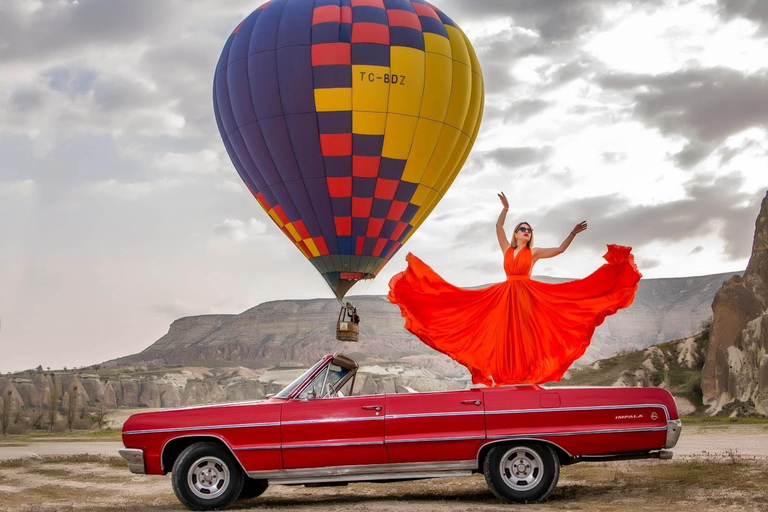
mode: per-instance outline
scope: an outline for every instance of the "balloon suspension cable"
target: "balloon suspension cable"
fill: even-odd
[[[365,284],[363,284],[359,294],[356,296],[359,298],[366,296],[370,288],[373,283],[374,279],[365,279]],[[356,306],[356,304],[350,300],[349,302],[352,302],[353,306],[357,307]]]

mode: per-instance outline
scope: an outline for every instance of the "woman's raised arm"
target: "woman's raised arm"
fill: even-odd
[[[534,259],[544,259],[556,256],[564,252],[569,246],[575,237],[575,235],[587,229],[587,221],[583,221],[577,225],[559,247],[553,248],[533,248],[531,252]]]
[[[506,217],[506,214],[509,208],[509,204],[507,199],[503,192],[498,195],[502,203],[503,207],[496,224],[496,230],[499,246],[504,254],[510,246],[510,243],[506,236],[504,229],[504,225]]]

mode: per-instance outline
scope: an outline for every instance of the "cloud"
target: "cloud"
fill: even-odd
[[[566,226],[583,218],[589,219],[590,229],[581,236],[586,243],[598,251],[607,243],[617,243],[639,247],[654,242],[678,242],[717,233],[724,243],[723,254],[727,259],[738,260],[750,256],[754,222],[763,192],[757,194],[740,192],[745,180],[738,173],[724,176],[699,176],[685,184],[686,198],[657,205],[639,205],[627,207],[623,198],[617,195],[578,199],[555,207],[536,220],[546,226]]]
[[[545,161],[552,153],[552,147],[548,146],[538,148],[532,147],[503,147],[483,153],[480,157],[490,159],[506,169],[514,169],[527,166]]]
[[[605,163],[612,164],[619,163],[626,160],[629,156],[624,152],[602,152],[602,158]]]
[[[44,91],[38,88],[16,88],[11,94],[9,100],[9,106],[11,111],[24,114],[36,110],[44,105]]]
[[[187,153],[175,152],[167,152],[155,160],[154,165],[163,170],[178,173],[207,174],[216,174],[220,173],[228,175],[234,174],[231,163],[223,151],[217,151],[210,149],[204,149],[200,151]]]
[[[690,251],[689,255],[694,255],[700,253],[704,250],[703,246],[699,245]]]
[[[234,241],[239,243],[248,241],[262,237],[267,234],[267,224],[251,217],[247,222],[237,219],[226,219],[221,223],[214,226],[213,231],[217,237]]]
[[[517,218],[528,220],[538,232],[557,240],[581,220],[588,219],[590,228],[579,236],[580,243],[596,251],[604,251],[606,243],[616,243],[637,248],[656,242],[674,243],[717,234],[723,242],[723,254],[727,260],[738,260],[746,258],[751,254],[754,220],[765,192],[749,193],[740,191],[745,182],[740,173],[723,176],[699,176],[689,181],[685,186],[686,197],[657,205],[627,205],[627,199],[617,194],[580,198],[565,202],[543,211],[518,212]],[[454,245],[464,247],[491,247],[496,241],[493,225],[487,222],[475,222],[456,230]]]
[[[0,62],[27,62],[31,60],[48,58],[53,55],[71,54],[89,46],[125,44],[150,35],[165,25],[185,4],[168,0],[111,0],[107,2],[99,0],[79,0],[73,1],[40,2],[39,8],[29,8],[33,3],[17,2],[3,2],[0,6],[0,48],[13,48],[13,51],[0,52]]]
[[[736,17],[742,17],[757,23],[760,26],[761,32],[764,36],[768,36],[768,4],[763,0],[718,0],[719,12],[724,19],[730,20]]]
[[[687,145],[672,157],[682,169],[691,169],[714,151],[730,136],[752,127],[767,128],[768,122],[768,71],[748,74],[725,68],[711,68],[678,71],[659,75],[639,75],[610,73],[600,76],[598,81],[603,88],[632,93],[635,103],[634,115],[648,125],[657,128],[664,136],[679,136],[688,140]]]
[[[515,124],[524,122],[537,114],[542,112],[551,106],[551,102],[546,101],[538,98],[533,98],[515,101],[503,108],[499,108],[493,105],[489,105],[485,110],[484,115],[484,119],[500,119],[505,123]]]
[[[449,15],[461,20],[476,21],[501,16],[511,16],[515,21],[516,25],[537,31],[546,41],[555,42],[573,39],[599,25],[603,18],[602,6],[611,3],[606,0],[584,0],[577,2],[570,0],[486,0],[480,2],[468,2],[464,0],[446,0],[441,7]]]
[[[660,260],[649,258],[642,258],[637,261],[638,267],[644,271],[652,269],[660,266],[662,262]]]
[[[103,196],[120,199],[138,199],[159,192],[171,189],[177,187],[182,183],[178,180],[172,179],[162,179],[144,182],[121,182],[114,179],[84,185],[80,188],[86,195]]]
[[[22,181],[0,182],[0,197],[28,197],[34,194],[37,185],[33,179],[27,179]]]

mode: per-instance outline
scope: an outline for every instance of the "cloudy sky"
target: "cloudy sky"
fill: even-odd
[[[320,276],[268,218],[242,185],[224,150],[216,128],[211,101],[212,74],[221,48],[233,27],[262,2],[258,0],[12,0],[0,4],[0,372],[42,366],[81,366],[140,351],[165,333],[173,320],[184,315],[239,312],[268,300],[332,296]],[[752,0],[435,0],[468,34],[478,52],[486,81],[487,102],[484,121],[473,155],[445,199],[406,246],[456,285],[473,286],[504,279],[493,226],[500,207],[495,193],[503,189],[511,201],[510,221],[526,220],[535,225],[537,246],[557,246],[579,220],[589,220],[589,227],[564,255],[537,264],[536,275],[582,277],[598,267],[607,242],[632,245],[643,275],[650,278],[708,274],[745,269],[756,217],[768,185],[768,67],[768,1]],[[374,282],[357,285],[356,293],[385,293],[388,278],[405,267],[402,250]]]

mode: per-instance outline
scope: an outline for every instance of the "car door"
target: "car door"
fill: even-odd
[[[334,368],[335,364],[330,364],[326,375],[318,374],[295,399],[288,400],[283,405],[281,417],[282,452],[285,469],[375,464],[388,463],[388,457],[384,442],[386,403],[384,395],[353,397],[340,396],[336,392],[327,397],[326,392],[333,391],[334,372],[343,373],[343,369]]]
[[[386,407],[387,413],[385,442],[391,463],[404,463],[472,460],[480,443],[485,437],[485,425],[483,395],[481,389],[460,391],[428,393],[390,394],[386,395]]]

